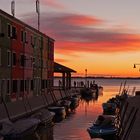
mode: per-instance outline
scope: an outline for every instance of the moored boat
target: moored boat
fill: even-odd
[[[104,103],[102,104],[103,110],[104,115],[105,114],[109,114],[114,115],[116,111],[117,106],[116,105],[115,103],[107,102],[108,103]]]
[[[84,98],[88,97],[92,98],[95,92],[94,89],[87,88],[83,88],[80,92],[81,93],[81,97]]]
[[[76,108],[79,104],[79,98],[77,97],[71,97],[69,100],[71,101],[70,108],[72,110]]]
[[[39,111],[32,115],[31,118],[35,118],[40,120],[40,125],[46,125],[47,123],[52,121],[55,115],[55,113],[54,112],[50,112],[50,111],[46,109],[43,109]]]
[[[4,140],[5,139],[1,136],[0,135],[0,140]]]
[[[11,140],[23,138],[23,137],[28,136],[33,133],[35,132],[33,131],[35,131],[37,127],[40,122],[40,120],[38,119],[33,118],[29,118],[27,119],[19,120],[13,123],[13,122],[7,120],[7,121],[2,122],[2,129],[0,131],[0,136],[1,134],[4,138],[5,139]]]
[[[115,136],[117,132],[117,129],[115,127],[111,126],[107,127],[107,126],[103,128],[104,127],[97,126],[93,126],[87,129],[87,130],[91,138],[99,138],[108,139],[112,140]]]
[[[114,139],[112,138],[116,135],[117,129],[114,124],[115,116],[109,115],[99,115],[97,119],[93,124],[93,126],[89,127],[87,130],[91,138],[97,138],[110,139]]]
[[[71,101],[67,100],[62,100],[58,102],[58,105],[64,107],[65,107],[66,113],[67,114],[68,114],[70,109]]]
[[[49,106],[51,107],[48,107],[48,110],[55,113],[54,120],[56,122],[63,121],[61,120],[65,119],[66,115],[66,111],[64,107],[53,106]]]

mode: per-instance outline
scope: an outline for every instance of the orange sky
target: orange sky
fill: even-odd
[[[85,74],[85,69],[87,69],[89,75],[106,76],[128,76],[133,77],[140,76],[139,66],[135,69],[133,69],[133,63],[140,63],[140,22],[139,18],[140,8],[139,9],[140,2],[137,0],[130,0],[124,1],[120,0],[114,1],[110,0],[106,1],[98,0],[90,1],[92,0],[73,0],[69,1],[63,0],[40,0],[41,8],[41,31],[46,34],[50,36],[56,40],[55,45],[55,61],[62,64],[72,68],[77,71],[77,75]],[[28,24],[36,28],[37,28],[37,15],[35,11],[35,1],[31,0],[25,1],[26,0],[16,1],[16,16]],[[10,6],[11,0],[1,0],[0,8],[5,11],[9,12],[9,6],[7,6],[8,2]]]
[[[72,68],[77,71],[77,75],[84,75],[86,68],[89,76],[93,75],[100,76],[114,76],[135,77],[140,76],[139,68],[137,69],[133,69],[133,64],[140,62],[140,34],[126,25],[121,26],[115,25],[110,25],[109,21],[108,21],[103,18],[91,15],[82,14],[70,12],[64,11],[66,12],[54,12],[48,14],[44,12],[41,18],[42,31],[54,38],[56,40],[55,45],[55,61],[62,64]],[[31,13],[23,15],[25,22],[29,23],[35,27],[36,25],[36,19],[35,14]],[[55,5],[59,9],[64,9],[64,7],[58,7],[61,5]]]
[[[133,62],[139,62],[140,53],[138,52],[136,53],[135,51],[134,53],[128,52],[113,53],[107,54],[109,53],[101,53],[103,54],[98,53],[86,52],[87,53],[78,52],[80,53],[76,53],[73,55],[61,55],[56,53],[55,56],[57,58],[65,58],[63,59],[56,59],[56,61],[61,63],[74,69],[78,72],[80,76],[84,76],[85,70],[87,68],[89,77],[90,76],[92,75],[95,76],[121,76],[128,77],[126,76],[132,77],[136,77],[140,75],[139,68],[135,69],[133,67]],[[77,73],[76,75],[78,75]]]

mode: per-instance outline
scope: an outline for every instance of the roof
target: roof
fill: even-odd
[[[27,27],[37,33],[48,38],[53,41],[56,41],[54,39],[50,37],[36,29],[29,25],[20,20],[15,17],[14,17],[11,15],[0,9],[0,14],[1,14],[7,17],[8,19],[9,17],[9,20],[15,21],[25,26],[26,27]]]
[[[76,73],[76,71],[72,69],[62,65],[55,62],[54,63],[54,72],[59,73],[68,72],[72,72]]]

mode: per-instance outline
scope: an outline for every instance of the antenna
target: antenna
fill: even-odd
[[[15,14],[15,1],[13,0],[11,2],[11,13],[13,16],[14,18]]]
[[[40,30],[40,4],[39,0],[36,0],[36,11],[38,15],[38,30]]]

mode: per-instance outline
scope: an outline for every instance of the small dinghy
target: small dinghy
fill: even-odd
[[[98,138],[109,139],[113,139],[117,132],[117,129],[114,127],[109,126],[111,127],[105,127],[103,128],[99,126],[93,126],[87,129],[87,130],[91,138]]]
[[[25,137],[23,136],[27,136],[33,133],[35,132],[33,131],[35,131],[37,127],[40,122],[40,120],[31,118],[28,119],[20,120],[19,120],[13,123],[10,121],[6,121],[2,122],[2,129],[0,131],[0,136],[1,134],[4,138],[5,139],[11,139],[9,140],[15,139],[19,139]]]
[[[106,115],[100,115],[95,122],[94,124],[93,122],[93,126],[89,127],[87,130],[91,138],[99,138],[108,139],[112,139],[116,134],[117,130],[114,124],[115,116],[109,115],[110,116]]]
[[[76,108],[79,104],[79,98],[77,97],[71,97],[69,100],[71,101],[70,108],[72,110]]]
[[[63,121],[61,120],[65,119],[66,115],[66,112],[65,107],[52,106],[53,107],[49,106],[51,107],[48,107],[48,110],[55,113],[54,120],[56,122]]]
[[[88,88],[84,88],[80,91],[82,98],[84,98],[88,97],[92,98],[94,94],[96,91],[94,89]]]
[[[66,113],[68,113],[70,108],[71,101],[67,100],[61,100],[58,102],[58,106],[63,107],[65,107]]]
[[[71,101],[67,100],[63,100],[59,102],[60,105],[66,107],[70,107]]]
[[[104,114],[110,114],[114,115],[116,111],[117,105],[115,103],[107,102],[108,103],[103,103],[102,105]]]
[[[0,135],[0,140],[4,140],[5,139],[1,136]]]
[[[53,117],[54,119],[55,113],[53,112],[51,112],[46,109],[43,109],[39,111],[32,115],[31,118],[35,118],[40,120],[40,124],[43,125],[45,125],[47,122],[52,121]]]
[[[115,122],[114,124],[115,120],[116,117],[113,115],[99,115],[95,122],[92,124],[95,126],[100,126],[100,125],[104,126],[108,125],[111,126],[109,125],[114,126],[115,126]]]

